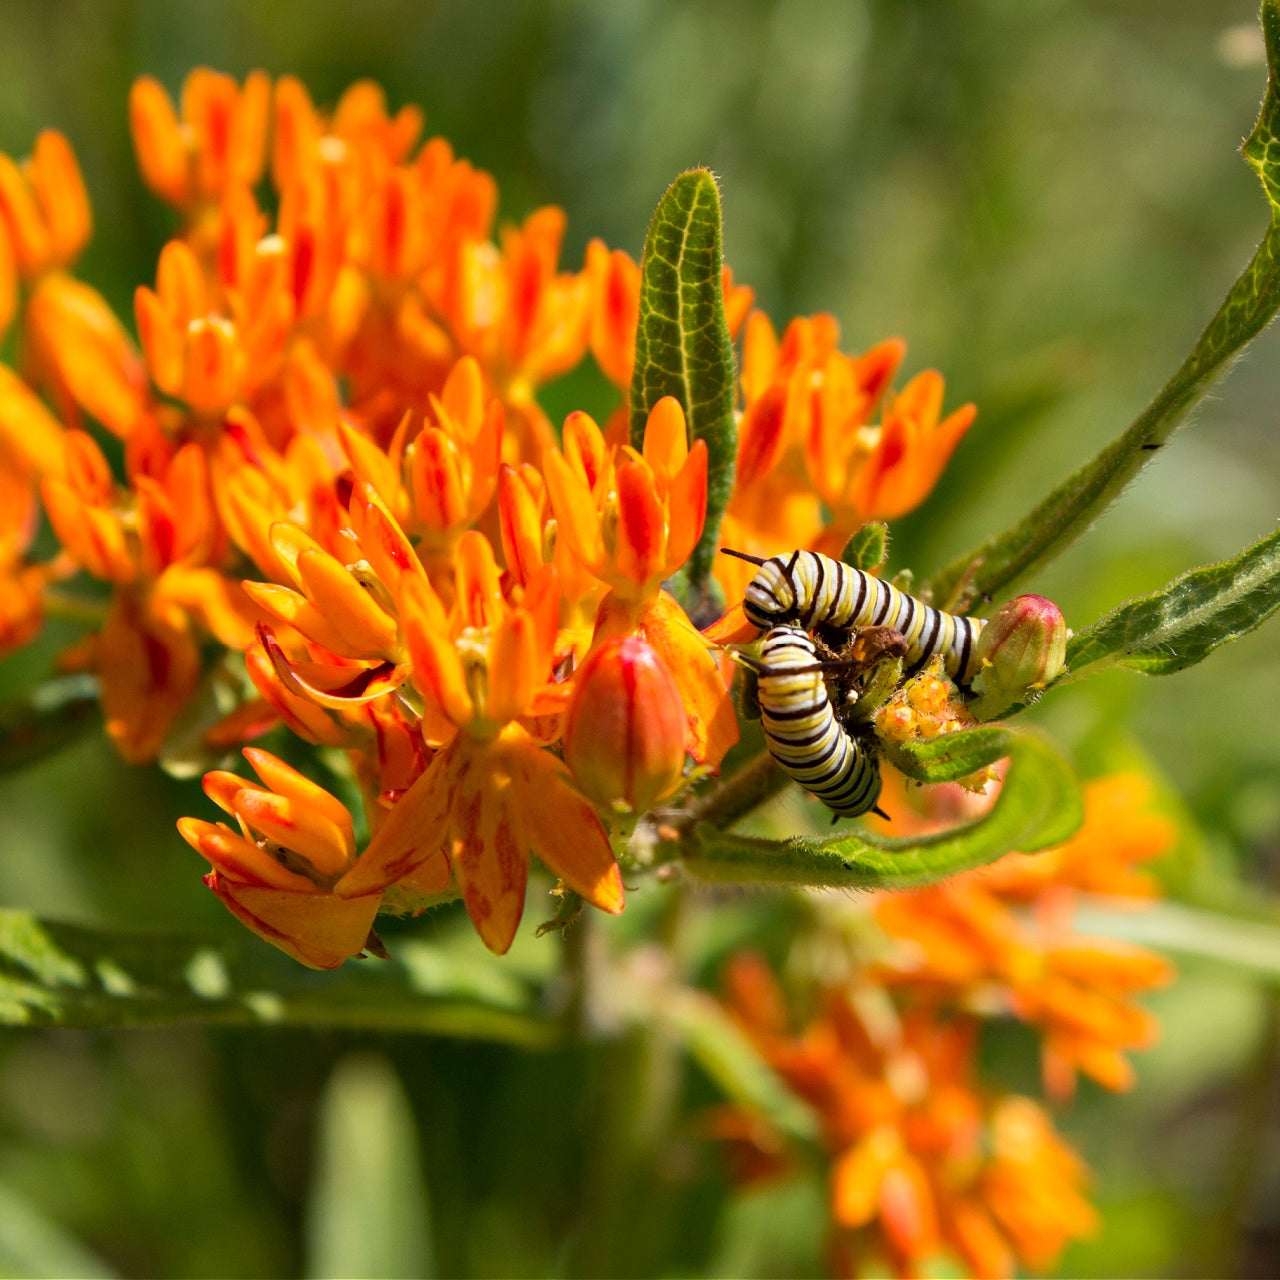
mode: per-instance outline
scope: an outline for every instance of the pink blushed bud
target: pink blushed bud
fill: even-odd
[[[574,678],[575,690],[568,711],[565,735],[565,758],[583,792],[600,807],[621,811],[642,812],[673,792],[681,779],[685,757],[686,719],[679,690],[669,670],[649,644],[638,636],[608,638],[590,655]]]
[[[969,704],[970,711],[980,720],[991,719],[1032,698],[1056,678],[1064,668],[1068,631],[1062,613],[1052,601],[1037,595],[1022,595],[1005,603],[990,620],[979,638],[977,654],[983,665],[971,684],[977,699]]]

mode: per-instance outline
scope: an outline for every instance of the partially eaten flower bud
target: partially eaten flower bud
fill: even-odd
[[[1062,613],[1052,601],[1037,595],[1023,595],[1010,600],[999,609],[986,626],[978,640],[977,653],[983,665],[971,684],[975,697],[968,709],[980,720],[988,720],[1006,712],[1043,689],[1064,670],[1068,631]]]
[[[596,804],[619,811],[642,812],[674,791],[682,776],[685,757],[686,718],[679,690],[670,672],[653,648],[637,635],[606,639],[588,658],[574,678],[575,691],[568,710],[565,734],[565,758],[583,792]]]

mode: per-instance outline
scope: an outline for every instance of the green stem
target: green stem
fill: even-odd
[[[1272,1113],[1275,1082],[1280,1066],[1280,992],[1267,987],[1263,992],[1264,1016],[1253,1058],[1241,1083],[1235,1136],[1232,1144],[1215,1231],[1210,1235],[1213,1242],[1204,1261],[1208,1274],[1238,1275],[1248,1222],[1256,1203]]]
[[[788,777],[767,752],[761,752],[733,774],[693,802],[674,825],[683,835],[700,827],[708,827],[725,830],[769,800],[786,786]]]

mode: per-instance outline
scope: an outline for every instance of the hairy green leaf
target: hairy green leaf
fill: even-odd
[[[71,676],[51,680],[38,687],[26,697],[0,703],[0,773],[20,769],[71,744],[87,729],[100,724],[98,684],[95,678],[84,676]]]
[[[903,838],[880,837],[863,832],[824,839],[796,838],[784,841],[725,834],[708,835],[684,861],[691,874],[706,880],[738,882],[771,882],[820,887],[896,889],[925,884],[990,862],[1012,851],[1033,852],[1059,844],[1075,833],[1083,819],[1082,801],[1074,771],[1054,746],[1037,734],[1000,725],[988,725],[895,750],[893,762],[918,781],[953,781],[1006,756],[1010,765],[998,798],[986,816],[966,826],[923,837]]]
[[[1068,673],[1056,683],[1065,683],[1117,665],[1153,675],[1170,674],[1199,662],[1220,645],[1253,630],[1280,608],[1280,529],[1253,544],[1231,560],[1189,571],[1154,593],[1127,601],[1072,638],[1067,649]]]
[[[694,169],[681,174],[662,197],[650,223],[642,257],[640,307],[634,371],[630,392],[630,440],[640,450],[648,414],[660,398],[669,395],[680,401],[686,414],[691,439],[704,439],[708,450],[708,487],[706,527],[686,569],[685,580],[694,596],[705,594],[718,539],[719,524],[733,487],[736,453],[736,429],[733,415],[735,363],[723,305],[721,206],[717,182],[708,169]]]
[[[156,1025],[192,1021],[230,1025],[277,1024],[410,1032],[501,1041],[531,1047],[543,1047],[556,1039],[556,1028],[538,1014],[536,991],[497,962],[410,939],[395,940],[392,961],[352,961],[339,973],[322,977],[271,953],[265,945],[244,939],[251,951],[167,935],[137,935],[43,921],[21,911],[0,911],[0,1024],[80,1027]]]
[[[889,535],[887,524],[881,521],[873,521],[866,524],[848,539],[841,556],[845,564],[868,573],[884,564],[887,558]]]
[[[934,601],[946,607],[964,596],[990,598],[1032,568],[1050,559],[1083,532],[1161,446],[1234,359],[1280,310],[1280,0],[1264,0],[1261,15],[1269,72],[1268,86],[1256,126],[1243,146],[1244,158],[1257,172],[1270,208],[1271,222],[1255,254],[1179,369],[1128,429],[1054,489],[1029,514],[1005,532],[995,535],[942,568],[924,584]]]

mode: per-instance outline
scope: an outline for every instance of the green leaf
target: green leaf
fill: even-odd
[[[0,911],[0,1025],[143,1026],[192,1021],[228,1025],[273,1024],[408,1032],[491,1040],[535,1048],[555,1042],[557,1027],[540,1014],[537,987],[516,977],[501,961],[470,946],[457,949],[410,939],[393,940],[393,960],[351,960],[339,973],[318,974],[292,962],[248,936],[229,945],[166,935],[129,934],[43,921],[21,911]]]
[[[845,564],[865,572],[869,572],[883,565],[887,558],[889,534],[887,524],[881,521],[874,521],[866,524],[848,539],[841,556]]]
[[[393,1068],[383,1057],[356,1053],[339,1062],[324,1091],[319,1110],[316,1173],[307,1211],[308,1275],[319,1280],[348,1277],[427,1277],[435,1274],[432,1256],[428,1194],[419,1159],[419,1142],[411,1104]]]
[[[891,838],[861,832],[819,840],[800,837],[782,841],[727,834],[704,835],[697,849],[684,859],[688,872],[701,879],[742,883],[770,882],[819,887],[898,889],[925,884],[990,862],[1012,851],[1033,852],[1063,843],[1083,822],[1082,801],[1074,772],[1055,746],[1038,734],[1001,725],[988,725],[895,750],[892,761],[912,777],[923,782],[953,781],[1006,756],[1011,763],[995,804],[982,818],[966,826],[923,837]]]
[[[819,1132],[816,1117],[806,1104],[792,1094],[718,1002],[705,993],[687,988],[674,988],[659,1009],[659,1014],[675,1026],[691,1056],[728,1097],[763,1114],[781,1131],[803,1140],[814,1140]]]
[[[1253,630],[1280,608],[1280,529],[1245,549],[1232,560],[1188,571],[1158,591],[1126,602],[1069,640],[1067,653],[1068,673],[1056,683],[1066,683],[1111,667],[1123,667],[1155,675],[1169,674],[1199,662],[1220,645]]]
[[[0,703],[0,773],[18,770],[71,744],[87,729],[100,723],[97,679],[86,676],[71,676],[51,680],[35,689],[29,696]]]
[[[1255,254],[1179,369],[1128,429],[1049,493],[1030,513],[1010,529],[983,542],[935,573],[925,584],[933,600],[946,607],[966,595],[988,599],[1034,567],[1045,562],[1081,534],[1149,460],[1236,357],[1280,309],[1280,0],[1264,0],[1261,15],[1269,72],[1268,87],[1255,128],[1243,146],[1244,158],[1257,172],[1270,208],[1271,222]]]
[[[0,1183],[0,1275],[51,1279],[74,1276],[78,1280],[109,1279],[118,1273],[42,1212],[36,1205]]]
[[[733,345],[726,323],[723,305],[721,207],[717,182],[708,169],[694,169],[681,174],[662,197],[650,223],[642,258],[640,308],[634,371],[630,392],[630,437],[633,447],[641,449],[648,413],[667,394],[679,400],[686,414],[691,439],[704,439],[708,450],[708,497],[705,529],[686,569],[685,578],[694,595],[705,594],[718,542],[719,524],[733,487],[736,455],[736,428],[733,415],[735,368]]]

